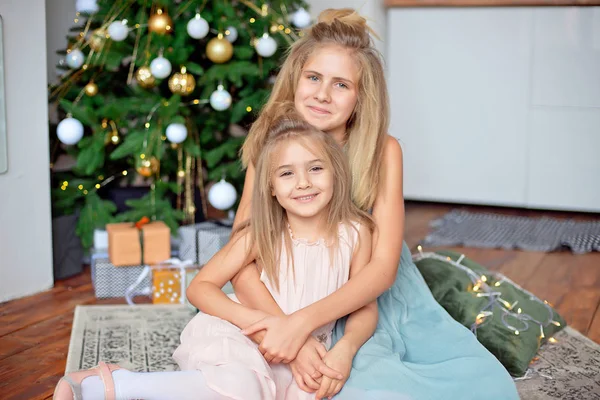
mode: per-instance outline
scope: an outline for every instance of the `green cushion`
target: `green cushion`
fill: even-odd
[[[428,285],[434,297],[448,312],[451,316],[463,325],[475,331],[477,338],[505,367],[512,376],[523,376],[531,361],[535,357],[540,345],[566,326],[565,321],[552,307],[510,281],[501,274],[491,272],[480,265],[457,253],[449,251],[440,251],[433,253],[416,253],[415,263]],[[482,317],[480,312],[493,301],[490,310],[493,314]],[[489,297],[481,296],[487,292],[498,292],[502,294]],[[511,313],[504,313],[502,309],[509,311],[510,305],[514,305]],[[460,265],[454,265],[447,261],[448,257]],[[480,287],[478,291],[473,290],[478,282]],[[485,276],[486,283],[482,282],[481,276]],[[478,315],[480,323],[475,326]],[[431,258],[436,255],[441,259]],[[466,271],[459,267],[466,267]]]

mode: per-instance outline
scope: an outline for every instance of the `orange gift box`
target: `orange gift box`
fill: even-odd
[[[182,291],[186,288],[182,288],[181,269],[160,269],[158,270],[154,270],[152,274],[152,293],[153,291],[152,302],[155,304],[177,304],[181,302]]]
[[[187,287],[195,275],[198,271],[197,267],[190,267],[188,268],[177,268],[153,269],[152,276],[152,300],[153,304],[180,304],[187,303],[186,293]]]
[[[170,258],[171,253],[170,240],[170,229],[161,221],[148,223],[143,225],[139,224],[140,228],[131,223],[121,223],[107,224],[106,229],[108,236],[108,251],[110,262],[115,266],[135,266],[151,264],[157,264]]]

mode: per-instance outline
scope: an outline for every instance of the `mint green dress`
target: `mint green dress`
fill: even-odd
[[[395,284],[378,298],[379,320],[374,336],[365,343],[355,357],[350,377],[336,399],[403,400],[467,400],[474,399],[507,400],[519,399],[514,381],[498,360],[484,347],[477,340],[473,333],[457,322],[436,302],[423,278],[412,260],[409,248],[404,244]],[[345,318],[337,322],[333,340],[337,340],[344,334]]]

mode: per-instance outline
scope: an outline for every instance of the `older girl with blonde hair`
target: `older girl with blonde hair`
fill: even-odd
[[[249,335],[260,334],[260,348],[269,362],[289,362],[300,357],[314,328],[337,320],[336,339],[344,333],[345,316],[377,299],[380,317],[375,333],[355,357],[351,376],[340,394],[341,399],[353,388],[368,390],[383,389],[397,393],[397,398],[430,399],[479,399],[481,391],[472,391],[473,384],[485,389],[485,397],[495,399],[518,399],[516,388],[507,371],[477,340],[473,334],[457,322],[436,302],[411,258],[409,249],[403,241],[404,209],[402,186],[402,152],[397,140],[388,135],[389,103],[381,58],[373,46],[366,20],[350,9],[322,11],[317,23],[307,30],[302,38],[292,45],[275,83],[271,96],[253,125],[242,150],[242,160],[247,169],[245,184],[235,223],[246,219],[255,201],[252,195],[255,177],[254,166],[264,148],[268,127],[282,105],[293,102],[298,113],[309,123],[332,136],[344,148],[350,164],[352,180],[352,199],[360,209],[371,212],[376,225],[369,264],[331,295],[293,313],[268,316],[243,331]],[[257,269],[249,265],[232,280],[238,299],[254,308],[273,310],[276,306],[259,280]],[[322,371],[328,373],[323,365],[314,361],[301,364],[303,369],[296,375],[301,384],[318,388],[317,397],[324,395]]]

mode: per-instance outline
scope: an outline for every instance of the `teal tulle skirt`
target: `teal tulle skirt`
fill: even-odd
[[[407,400],[463,400],[478,399],[505,400],[519,399],[515,385],[509,374],[496,358],[479,343],[473,333],[454,320],[434,299],[426,283],[412,260],[408,247],[404,243],[400,264],[394,285],[378,298],[379,320],[374,336],[365,343],[355,357],[350,377],[337,399]],[[343,335],[346,319],[338,320],[334,333],[334,341]]]

